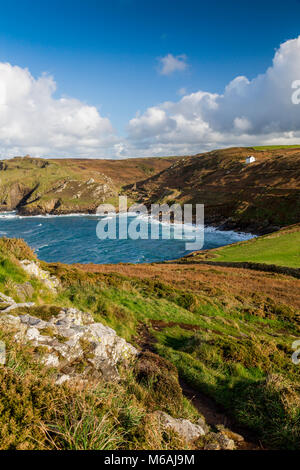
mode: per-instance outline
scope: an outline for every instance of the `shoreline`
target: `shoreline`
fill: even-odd
[[[70,255],[67,259],[59,257],[55,260],[48,254],[44,260],[50,262],[54,262],[60,259],[62,263],[70,264],[85,263],[92,263],[96,265],[107,264],[120,264],[127,263],[132,264],[166,262],[171,262],[177,259],[185,256],[194,251],[195,249],[184,251],[176,248],[176,236],[173,238],[174,221],[166,222],[147,216],[131,212],[127,213],[128,219],[127,226],[130,226],[130,219],[143,218],[150,225],[148,235],[151,242],[151,224],[165,225],[169,225],[171,232],[171,242],[174,241],[174,253],[169,253],[166,245],[165,251],[161,248],[160,255],[157,257],[154,250],[151,256],[149,250],[139,248],[134,255],[135,250],[129,240],[128,248],[131,254],[125,258],[123,254],[119,259],[106,255],[104,248],[103,255],[99,254],[100,258],[86,259],[83,261],[80,256],[75,258]],[[60,222],[54,222],[55,219],[66,220],[61,223],[69,225],[68,219],[78,220],[79,224],[83,223],[83,219],[86,219],[86,223],[96,225],[101,219],[117,217],[122,217],[122,213],[114,214],[86,214],[80,213],[58,214],[42,214],[31,216],[25,216],[15,211],[4,211],[0,213],[0,222],[2,219],[1,233],[1,237],[10,237],[25,238],[30,245],[34,247],[37,253],[41,247],[38,243],[32,242],[31,238],[27,239],[23,232],[23,225],[28,226],[44,225],[47,227],[47,219],[51,226],[50,219],[55,224]],[[255,237],[255,235],[244,232],[229,230],[220,230],[218,227],[206,224],[204,229],[206,244],[202,249],[207,249],[225,245],[238,243]],[[182,235],[182,241],[191,242],[195,240],[202,228],[197,227],[193,224],[182,224],[179,231]],[[43,236],[43,230],[48,230],[37,227],[35,230],[41,231],[41,235],[38,235],[43,247],[54,244],[59,249],[54,239],[49,238]],[[114,245],[109,248],[116,250],[118,246],[118,239]],[[6,221],[8,222],[7,231],[5,229]],[[12,234],[11,224],[15,227]],[[145,254],[147,260],[143,259]],[[164,230],[162,226],[159,230]]]
[[[53,218],[76,217],[97,217],[101,218],[118,216],[123,214],[118,212],[114,213],[110,213],[103,215],[95,213],[86,213],[80,212],[74,213],[70,212],[70,213],[57,214],[51,213],[27,214],[19,213],[15,210],[10,211],[0,211],[0,218],[11,218],[28,219],[43,218],[48,219]],[[245,227],[244,229],[231,227],[225,223],[218,224],[213,222],[204,222],[204,228],[210,228],[216,231],[225,232],[233,232],[237,234],[242,234],[255,236],[263,234],[258,232],[254,230],[247,230]],[[127,212],[127,217],[144,217],[150,219],[154,222],[162,224],[167,224],[173,226],[175,225],[174,221],[170,220],[170,222],[163,221],[157,220],[151,216],[144,216],[141,214],[136,214],[131,212]],[[186,224],[182,223],[183,226],[188,227],[195,229],[197,225],[193,224]],[[276,227],[277,230],[281,227]],[[273,231],[271,229],[269,233]]]

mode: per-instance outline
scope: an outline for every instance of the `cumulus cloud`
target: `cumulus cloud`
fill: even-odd
[[[159,58],[160,66],[159,72],[163,75],[169,75],[176,71],[184,71],[187,67],[187,58],[185,54],[175,56],[171,54],[168,54],[164,57]]]
[[[300,144],[300,103],[299,94],[300,82],[300,37],[284,42],[275,53],[271,66],[263,73],[251,79],[244,76],[235,77],[224,89],[223,93],[213,93],[201,90],[188,94],[182,89],[183,96],[177,101],[170,101],[151,106],[142,114],[138,113],[128,124],[128,137],[121,139],[116,135],[109,119],[102,117],[96,107],[88,105],[74,98],[56,97],[56,82],[47,74],[35,79],[27,69],[0,62],[0,156],[4,157],[27,154],[45,156],[56,156],[115,157],[184,154],[191,154],[219,147],[244,145],[275,144]],[[165,74],[175,70],[183,70],[186,66],[186,56],[174,57],[170,54],[161,61]],[[296,93],[297,99],[292,101],[292,96]],[[175,64],[178,60],[180,64],[178,68]]]
[[[5,157],[28,154],[35,156],[102,156],[114,154],[114,146],[119,143],[109,119],[102,117],[94,106],[89,106],[74,98],[55,98],[56,84],[52,76],[44,75],[35,79],[28,70],[8,63],[0,63],[0,156]]]
[[[198,152],[207,149],[231,145],[252,145],[261,143],[274,144],[291,144],[300,142],[300,105],[292,104],[292,94],[296,91],[291,88],[294,81],[300,79],[300,35],[299,38],[284,42],[275,53],[272,64],[265,72],[250,80],[244,76],[239,76],[233,79],[225,88],[223,94],[218,94],[207,91],[200,91],[184,96],[177,102],[165,102],[147,109],[144,114],[138,115],[130,121],[128,127],[129,141],[133,147],[138,148],[146,154],[155,154],[160,155]]]

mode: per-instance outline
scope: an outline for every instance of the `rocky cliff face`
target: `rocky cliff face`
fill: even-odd
[[[49,160],[26,157],[18,157],[0,162],[0,211],[18,210],[23,215],[80,213],[95,213],[98,206],[105,202],[111,203],[115,201],[123,185],[146,177],[168,167],[174,159],[134,159],[118,161],[106,160],[79,160],[73,159]]]
[[[132,201],[142,202],[149,206],[153,203],[180,203],[205,204],[206,224],[221,226],[226,229],[234,229],[260,233],[273,231],[280,227],[300,222],[300,149],[286,149],[256,150],[252,148],[234,148],[210,152],[189,157],[116,160],[78,160],[72,159],[50,160],[18,157],[0,162],[0,210],[17,210],[23,215],[86,213],[95,213],[99,205],[105,203],[117,204],[117,195],[125,191]],[[256,162],[246,165],[246,157],[250,154],[256,155]]]
[[[106,201],[117,197],[118,193],[113,184],[112,180],[104,175],[102,183],[96,182],[92,179],[86,181],[64,180],[57,183],[45,193],[33,194],[26,201],[26,203],[18,206],[20,213],[24,215],[51,214],[86,213],[95,213],[98,206]]]

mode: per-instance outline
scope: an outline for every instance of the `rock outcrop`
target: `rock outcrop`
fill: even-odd
[[[56,292],[60,284],[58,279],[54,276],[51,276],[49,272],[44,270],[39,266],[37,262],[32,261],[28,260],[22,260],[20,262],[24,270],[31,276],[33,276],[42,281],[48,289],[54,292]]]
[[[180,418],[175,418],[162,411],[156,411],[154,414],[158,420],[159,425],[164,428],[173,430],[176,433],[188,444],[193,444],[198,448],[205,450],[234,450],[245,440],[242,436],[227,429],[221,425],[217,425],[217,432],[212,432],[205,422],[201,417],[196,424],[186,419]]]
[[[29,341],[37,348],[37,352],[42,351],[42,362],[47,366],[57,368],[59,372],[57,380],[58,384],[71,379],[86,379],[92,376],[106,380],[114,380],[119,378],[117,365],[121,363],[128,363],[137,353],[136,349],[122,338],[118,336],[113,329],[100,323],[94,322],[91,315],[80,311],[74,308],[64,308],[58,315],[46,320],[27,314],[14,315],[2,313],[0,317],[0,323],[13,327],[16,332],[15,336],[18,341],[25,342]]]
[[[2,293],[0,293],[0,313],[2,314],[9,313],[9,312],[18,308],[30,307],[34,306],[34,302],[20,303],[15,302],[13,298],[7,296]]]

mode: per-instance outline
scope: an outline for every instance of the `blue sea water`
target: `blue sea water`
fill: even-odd
[[[186,228],[185,238],[181,240],[172,238],[174,229],[171,225],[171,239],[145,240],[140,239],[136,240],[128,239],[124,240],[112,239],[100,240],[96,234],[96,228],[101,217],[92,215],[42,216],[27,217],[20,216],[13,212],[0,213],[0,236],[23,238],[36,252],[39,258],[45,261],[52,262],[77,263],[91,263],[102,264],[123,262],[136,263],[155,262],[176,259],[189,253],[186,249],[186,241],[193,241],[194,230],[192,226]],[[252,238],[251,234],[238,233],[231,231],[222,231],[206,226],[203,249],[213,248]],[[160,235],[164,224],[159,224]],[[132,217],[128,217],[128,224],[132,221]],[[117,226],[119,220],[117,216]]]

